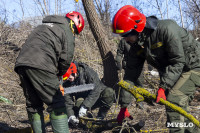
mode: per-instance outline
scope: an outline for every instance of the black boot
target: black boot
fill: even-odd
[[[100,107],[99,110],[97,117],[99,119],[103,119],[107,116],[106,115],[110,108],[104,107]]]

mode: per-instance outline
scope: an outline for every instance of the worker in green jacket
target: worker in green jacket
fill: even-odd
[[[87,115],[87,111],[93,109],[98,108],[99,106],[99,111],[97,115],[97,118],[101,119],[105,118],[108,111],[112,105],[115,99],[115,93],[113,89],[106,86],[101,82],[97,73],[85,63],[77,62],[72,62],[69,69],[67,71],[65,75],[63,75],[63,87],[67,88],[70,87],[82,85],[93,84],[94,88],[91,90],[80,92],[69,94],[65,94],[65,97],[67,109],[67,114],[69,118],[68,120],[71,124],[75,126],[78,125],[79,121],[77,117],[82,117]]]
[[[181,107],[188,112],[189,102],[193,99],[196,88],[200,87],[200,43],[194,39],[192,35],[186,30],[181,27],[174,21],[169,19],[165,20],[158,20],[155,16],[146,17],[141,13],[134,7],[130,5],[126,5],[120,9],[115,15],[113,19],[113,32],[119,34],[128,42],[135,45],[131,47],[128,59],[127,66],[125,74],[124,79],[130,82],[133,81],[132,84],[136,81],[140,74],[142,70],[143,66],[145,60],[151,65],[157,69],[159,73],[160,77],[160,82],[159,87],[157,93],[157,98],[156,102],[158,103],[161,98]],[[195,125],[191,126],[179,126],[171,127],[172,123],[179,123],[179,125],[187,125],[191,122],[187,118],[174,111],[169,108],[166,108],[167,120],[167,127],[169,127],[171,133],[199,133],[200,131]],[[127,108],[128,105],[131,101],[131,94],[123,90],[121,100],[121,107],[122,107],[118,116],[118,121],[122,121],[125,117],[129,117],[130,115]]]
[[[50,117],[52,128],[55,133],[69,133],[67,118],[65,102],[64,96],[62,94],[59,87],[60,83],[58,77],[63,75],[69,67],[73,57],[74,53],[74,40],[75,34],[79,34],[83,30],[84,26],[84,20],[82,16],[79,12],[72,11],[72,12],[66,14],[66,16],[61,16],[53,15],[47,16],[42,20],[42,24],[36,27],[28,37],[25,43],[22,47],[20,52],[16,60],[15,66],[15,70],[18,74],[21,81],[21,85],[23,89],[26,100],[26,107],[28,115],[32,128],[35,133],[45,133],[44,119],[43,112],[44,109],[43,104],[45,103],[48,107],[47,111],[50,113]]]

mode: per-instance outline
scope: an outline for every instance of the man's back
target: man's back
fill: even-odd
[[[58,61],[62,51],[66,44],[69,45],[67,51],[72,51],[67,54],[73,54],[71,55],[66,56],[66,58],[71,56],[73,55],[74,47],[74,37],[72,33],[69,28],[68,23],[66,18],[61,16],[48,16],[43,19],[43,24],[35,28],[29,36],[24,45],[23,45],[19,55],[16,61],[16,66],[14,67],[23,66],[27,66],[51,72],[56,74],[57,73]],[[70,40],[71,44],[67,44],[67,40],[66,39]],[[63,25],[65,27],[65,31],[61,26]]]

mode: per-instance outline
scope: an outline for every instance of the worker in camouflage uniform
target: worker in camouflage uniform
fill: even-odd
[[[28,37],[19,54],[16,60],[15,69],[19,76],[21,81],[21,85],[23,89],[26,100],[26,107],[28,115],[32,128],[35,133],[45,133],[43,110],[44,110],[43,106],[44,102],[48,107],[47,111],[50,113],[50,118],[53,130],[56,133],[67,133],[69,132],[67,119],[66,108],[64,103],[65,99],[60,90],[58,76],[65,74],[72,60],[74,52],[74,44],[75,34],[79,34],[83,30],[84,26],[84,20],[82,16],[79,12],[73,11],[65,15],[67,17],[61,16],[53,15],[45,17],[42,21],[42,25],[37,26]]]
[[[130,82],[137,80],[142,70],[143,65],[145,60],[151,65],[157,69],[159,73],[160,77],[160,84],[157,93],[157,98],[156,102],[158,103],[161,98],[181,107],[186,111],[188,111],[189,103],[193,98],[194,93],[196,88],[200,87],[200,43],[196,41],[190,33],[181,27],[177,25],[176,21],[170,20],[158,20],[155,16],[146,17],[141,13],[137,9],[130,5],[126,5],[119,10],[115,15],[113,21],[113,32],[121,35],[126,41],[135,45],[131,47],[124,79]],[[167,121],[168,125],[172,123],[188,124],[190,121],[186,118],[180,114],[166,107]],[[124,90],[122,96],[121,107],[122,107],[118,116],[118,121],[122,121],[125,117],[129,117],[130,115],[127,109],[128,104],[131,102],[130,96],[132,95]],[[199,133],[200,131],[194,124],[192,127],[188,126],[189,127],[176,126],[178,127],[169,127],[171,133]]]
[[[65,75],[63,75],[63,87],[68,87],[77,86],[85,84],[94,84],[94,88],[95,89],[82,92],[75,93],[69,94],[65,94],[65,97],[67,109],[67,113],[68,117],[69,117],[68,122],[75,126],[79,123],[79,121],[76,116],[82,117],[87,115],[87,111],[94,108],[100,107],[98,113],[97,118],[102,119],[104,119],[108,111],[112,105],[114,101],[115,97],[115,94],[113,89],[106,86],[101,82],[96,72],[86,64],[82,63],[72,62],[69,69],[67,71]],[[74,100],[73,96],[74,98],[75,96],[75,102]]]

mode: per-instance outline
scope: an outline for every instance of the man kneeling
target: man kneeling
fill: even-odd
[[[80,92],[69,94],[65,94],[66,107],[67,107],[68,122],[75,126],[79,123],[79,121],[76,116],[81,117],[87,116],[86,115],[88,110],[93,109],[99,107],[99,111],[97,117],[97,118],[101,119],[105,118],[108,111],[112,105],[114,101],[115,95],[115,93],[113,89],[106,86],[101,82],[97,73],[91,68],[86,64],[82,63],[72,62],[70,66],[65,75],[63,75],[63,87],[65,88],[82,85],[93,84],[94,88],[91,90]]]

